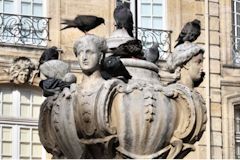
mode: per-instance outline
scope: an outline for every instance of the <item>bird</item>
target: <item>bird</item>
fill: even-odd
[[[46,49],[42,54],[39,60],[39,66],[43,64],[45,62],[50,60],[54,60],[59,58],[59,54],[58,49],[56,46],[52,46],[52,47]]]
[[[182,29],[181,32],[178,37],[176,41],[178,43],[173,47],[175,48],[179,45],[185,42],[186,41],[192,42],[196,40],[201,33],[201,22],[197,19],[192,20],[194,21],[188,22],[186,23]]]
[[[112,55],[113,56],[109,56],[103,59],[101,65],[101,70],[100,72],[103,78],[103,79],[107,80],[110,79],[114,77],[122,79],[123,81],[127,83],[129,79],[133,78],[132,77],[129,73],[124,65],[120,59],[120,57]]]
[[[159,53],[158,46],[159,48],[159,43],[153,43],[153,44],[150,48],[145,50],[144,54],[144,58],[148,61],[153,62],[151,63],[156,63],[159,57]]]
[[[124,4],[123,3],[119,5],[114,9],[114,14],[113,14],[116,24],[117,25],[115,25],[117,29],[120,29],[125,28],[130,36],[133,37],[133,18],[132,13],[128,7]]]
[[[77,28],[86,34],[89,30],[93,29],[103,23],[104,24],[105,24],[105,20],[103,18],[91,15],[80,15],[76,16],[74,20],[70,20],[66,19],[60,24],[64,24],[66,25],[65,27],[60,30],[63,30],[69,28]]]
[[[56,93],[59,93],[60,92],[66,87],[70,88],[71,82],[66,82],[60,79],[50,78],[43,80],[40,81],[39,86],[42,88],[43,92],[43,96],[46,97],[52,96]]]
[[[142,44],[140,40],[134,39],[132,40],[130,40],[125,43],[124,43],[120,45],[116,48],[112,50],[113,54],[116,56],[120,56],[122,58],[133,58],[144,59],[142,49]]]

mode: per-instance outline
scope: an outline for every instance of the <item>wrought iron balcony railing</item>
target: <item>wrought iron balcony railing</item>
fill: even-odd
[[[159,47],[160,55],[159,59],[165,60],[171,52],[171,35],[172,31],[164,30],[154,29],[142,28],[138,28],[138,39],[142,41],[143,47],[144,49],[149,48],[152,46],[153,42],[157,42],[159,43]]]
[[[232,36],[231,40],[232,38],[232,54],[233,56],[232,55],[233,59],[233,64],[237,66],[240,66],[240,37],[238,37]]]
[[[29,45],[41,47],[47,46],[47,42],[49,41],[49,19],[51,18],[33,16],[19,15],[10,14],[0,13],[0,43],[12,44],[17,45]]]

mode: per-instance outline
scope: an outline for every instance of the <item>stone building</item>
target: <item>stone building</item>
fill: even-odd
[[[59,58],[68,63],[71,67],[71,71],[77,75],[79,82],[81,79],[81,72],[72,49],[74,41],[84,34],[76,29],[67,29],[60,32],[62,19],[72,19],[77,15],[87,14],[99,16],[105,18],[105,25],[102,25],[89,32],[108,38],[114,29],[113,11],[115,7],[120,0],[90,0],[86,1],[66,0],[0,0],[0,159],[10,158],[19,159],[34,159],[41,158],[45,159],[50,157],[40,144],[37,131],[39,108],[44,99],[37,82],[33,81],[28,77],[27,83],[21,84],[13,83],[7,74],[6,74],[13,64],[13,60],[19,57],[26,57],[30,59],[33,64],[37,64],[39,58],[46,47],[56,46],[64,51]],[[240,158],[240,65],[240,55],[239,51],[240,29],[240,2],[236,0],[140,0],[124,0],[129,4],[134,16],[134,20],[138,25],[137,35],[139,39],[143,40],[146,46],[155,38],[144,36],[151,32],[156,36],[155,40],[163,40],[164,42],[161,47],[162,54],[160,64],[164,64],[164,60],[167,55],[174,51],[175,40],[186,22],[191,21],[196,18],[200,20],[202,28],[201,35],[196,42],[205,49],[204,69],[206,73],[205,80],[198,89],[202,94],[206,101],[206,105],[208,110],[208,121],[207,128],[203,136],[199,142],[195,144],[196,150],[185,157],[189,159],[195,158],[202,159]],[[167,79],[164,73],[161,79]]]

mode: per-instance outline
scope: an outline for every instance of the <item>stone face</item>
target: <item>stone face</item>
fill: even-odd
[[[19,58],[15,58],[10,68],[11,69],[5,70],[9,76],[10,82],[12,82],[18,84],[32,83],[34,78],[35,77],[37,72],[38,72],[36,68],[37,68],[36,66],[29,58],[25,57],[17,57]]]

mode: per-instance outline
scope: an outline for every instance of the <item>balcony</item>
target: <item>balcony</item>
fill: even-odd
[[[161,60],[165,60],[171,52],[171,35],[172,31],[166,30],[153,29],[145,28],[138,28],[138,39],[142,41],[143,47],[144,49],[149,48],[151,47],[153,42],[158,42],[159,44],[159,51],[160,55],[159,59]]]
[[[232,36],[231,40],[232,38],[232,50],[233,64],[235,66],[240,66],[240,37],[238,37]]]
[[[0,13],[0,44],[13,45],[27,46],[42,47],[46,47],[49,40],[49,22],[50,18],[33,16],[19,15]]]

